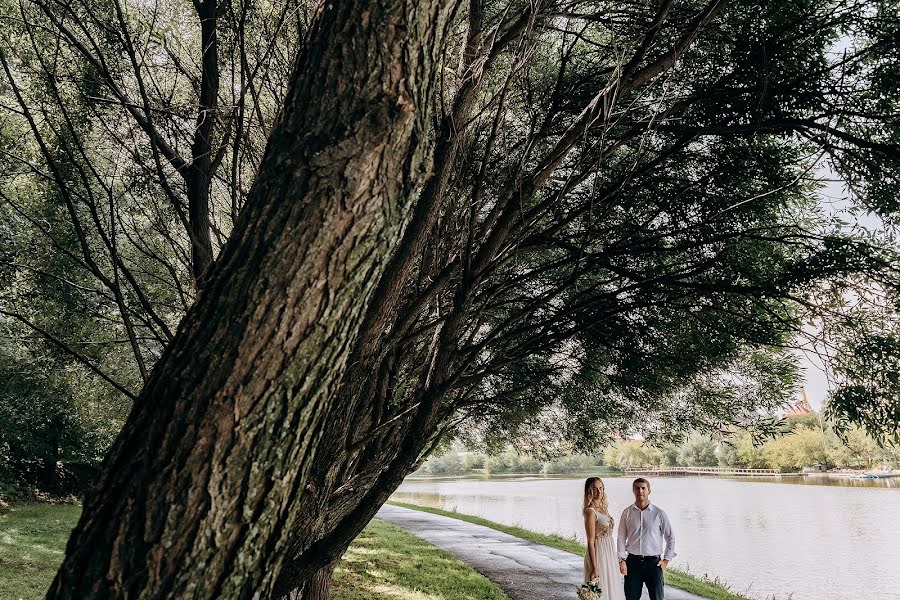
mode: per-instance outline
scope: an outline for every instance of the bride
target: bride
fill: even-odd
[[[604,600],[625,600],[622,578],[619,573],[615,542],[613,534],[614,519],[609,515],[604,484],[599,477],[590,477],[585,482],[583,512],[587,541],[587,552],[584,559],[584,582],[596,580],[602,590]]]

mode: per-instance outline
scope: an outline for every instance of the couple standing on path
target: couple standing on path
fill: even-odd
[[[649,502],[650,482],[643,478],[635,479],[632,485],[635,502],[626,507],[621,516],[617,539],[618,552],[613,541],[614,520],[609,513],[603,481],[597,477],[589,477],[585,483],[583,513],[588,543],[584,563],[584,582],[595,581],[602,588],[604,600],[639,600],[645,583],[651,600],[664,600],[664,571],[675,554],[674,535],[667,515],[663,510]],[[624,585],[620,576],[624,574]]]

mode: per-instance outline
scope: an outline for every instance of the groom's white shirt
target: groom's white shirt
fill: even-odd
[[[667,560],[671,560],[676,556],[675,549],[675,537],[668,517],[664,511],[651,503],[643,511],[634,504],[630,504],[623,512],[619,522],[617,542],[618,557],[623,560],[630,554],[646,556],[662,556]],[[665,541],[665,553],[663,556],[664,546]]]

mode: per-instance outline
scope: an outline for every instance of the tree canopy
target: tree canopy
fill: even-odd
[[[650,436],[746,423],[797,393],[796,349],[812,338],[837,377],[829,408],[838,423],[860,422],[878,439],[897,439],[897,251],[892,235],[898,211],[898,3],[893,1],[525,2],[435,2],[401,17],[402,6],[224,2],[76,2],[4,0],[3,49],[1,315],[17,356],[41,357],[48,349],[87,370],[95,381],[137,400],[111,455],[94,504],[88,504],[60,576],[88,578],[107,564],[79,553],[101,505],[121,516],[123,540],[142,533],[136,523],[158,523],[159,537],[136,545],[128,559],[140,564],[184,517],[205,532],[233,525],[239,555],[253,535],[272,535],[266,550],[249,552],[238,577],[222,565],[217,582],[241,597],[285,593],[335,558],[406,474],[448,434],[488,440],[521,435],[583,449],[637,424]],[[200,499],[195,512],[144,504],[126,509],[113,498],[166,488],[173,499],[188,498],[207,477],[195,444],[242,456],[218,475],[222,506]],[[847,184],[843,207],[876,215],[884,227],[868,231],[827,212],[818,196],[828,172]],[[122,468],[165,441],[161,462],[122,476]],[[189,585],[191,560],[145,585]],[[275,578],[253,572],[261,563],[280,573]]]

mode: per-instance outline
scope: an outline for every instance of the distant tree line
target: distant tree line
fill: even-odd
[[[450,476],[480,473],[489,475],[504,474],[561,474],[591,471],[603,465],[603,453],[595,455],[574,454],[560,457],[554,460],[544,460],[519,452],[512,448],[507,449],[493,455],[475,452],[461,452],[453,450],[429,458],[415,474],[423,476]]]
[[[471,474],[573,474],[600,469],[619,470],[631,468],[728,467],[774,469],[784,472],[796,472],[808,466],[819,465],[825,468],[871,468],[882,465],[900,466],[900,447],[880,445],[861,428],[853,427],[841,438],[830,424],[817,412],[806,415],[787,417],[780,435],[761,440],[748,430],[739,430],[718,439],[695,430],[678,444],[670,443],[656,446],[640,440],[618,440],[594,454],[568,454],[552,460],[542,460],[510,446],[501,451],[485,453],[450,450],[432,457],[417,472],[418,476],[447,476]]]
[[[743,430],[725,441],[718,441],[699,433],[693,433],[680,446],[669,445],[658,448],[633,440],[616,443],[604,450],[604,461],[607,466],[619,468],[647,468],[699,466],[774,469],[783,472],[797,472],[808,466],[820,465],[824,468],[870,468],[882,465],[896,466],[900,461],[900,449],[880,446],[862,431],[855,428],[850,431],[843,442],[832,429],[802,424],[798,424],[788,433],[761,443],[755,443],[752,433]]]

